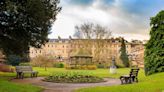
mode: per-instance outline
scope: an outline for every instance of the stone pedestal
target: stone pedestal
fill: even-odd
[[[117,68],[113,66],[111,67],[110,68],[110,73],[112,74],[116,74],[117,73],[116,69]]]

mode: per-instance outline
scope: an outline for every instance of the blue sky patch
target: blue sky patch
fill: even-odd
[[[94,2],[94,0],[70,0],[70,3],[74,4],[83,5],[88,5]]]

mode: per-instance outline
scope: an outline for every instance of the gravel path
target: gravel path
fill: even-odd
[[[41,87],[45,88],[44,92],[71,92],[76,89],[87,87],[102,86],[109,86],[116,85],[120,85],[120,80],[118,79],[105,78],[106,82],[96,83],[58,83],[46,82],[42,81],[43,77],[40,77],[36,78],[32,78],[18,79],[14,79],[11,81],[18,83],[32,84],[37,86],[41,86]]]

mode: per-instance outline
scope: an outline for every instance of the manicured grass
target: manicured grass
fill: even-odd
[[[33,69],[39,72],[39,76],[48,76],[55,72],[70,72],[68,71],[77,72],[86,72],[91,74],[92,75],[100,77],[105,77],[118,78],[120,75],[128,73],[126,74],[128,74],[130,69],[128,68],[123,68],[117,69],[117,74],[111,74],[109,73],[109,69],[104,69],[90,70],[68,70],[64,68],[47,68],[47,70],[46,72],[44,68],[37,67],[33,67]],[[16,75],[16,73],[4,73],[0,72],[0,76],[7,77],[15,77]],[[27,77],[29,77],[29,75],[24,75]]]
[[[111,86],[102,87],[84,88],[80,89],[75,92],[164,92],[164,73],[160,73],[152,75],[147,77],[144,75],[144,71],[141,69],[139,72],[139,77],[138,75],[139,81],[139,83],[125,85]],[[55,72],[61,72],[72,71],[79,72],[77,71],[83,72],[87,72],[94,76],[103,77],[119,78],[120,75],[129,74],[130,69],[128,68],[123,68],[117,69],[117,74],[111,74],[109,73],[109,69],[105,69],[89,70],[67,70],[63,68],[48,68],[46,72],[44,69],[44,68],[35,67],[32,69],[39,71],[39,76],[46,76],[50,75]],[[39,92],[40,88],[34,86],[28,85],[21,85],[9,82],[6,80],[10,77],[14,77],[17,75],[14,73],[4,73],[0,72],[0,92]],[[27,76],[29,76],[28,74]],[[14,90],[16,91],[13,91]]]
[[[64,72],[68,71],[81,72],[85,72],[89,73],[94,76],[103,77],[119,78],[119,76],[124,74],[128,74],[130,70],[129,68],[121,68],[117,69],[117,74],[111,74],[109,73],[109,69],[104,69],[90,70],[69,70],[62,68],[48,68],[46,72],[44,69],[45,68],[34,67],[33,69],[37,71],[39,71],[39,76],[46,76],[50,75],[55,72]],[[139,74],[143,77],[144,76],[143,71],[142,69],[140,72],[142,74]]]
[[[35,86],[24,84],[19,84],[10,82],[9,80],[11,77],[15,77],[16,74],[14,73],[8,73],[0,72],[0,92],[41,92],[42,88]]]
[[[39,71],[39,76],[46,76],[50,75],[55,72],[64,72],[68,71],[67,72],[71,71],[80,72],[86,72],[94,76],[103,77],[108,77],[117,78],[121,75],[124,74],[129,73],[129,69],[128,68],[118,69],[117,72],[119,73],[115,74],[111,74],[109,73],[109,69],[105,69],[89,70],[67,70],[63,68],[48,68],[46,72],[44,69],[45,68],[33,67],[33,69]],[[14,83],[8,81],[8,79],[12,77],[12,78],[16,76],[16,73],[6,73],[0,72],[0,92],[38,92],[42,89],[41,88],[34,86],[30,85],[26,85],[22,84],[22,85]],[[30,75],[26,75],[27,78]]]
[[[76,90],[75,92],[164,92],[164,73],[157,73],[159,74],[155,74],[147,77],[142,76],[142,78],[140,75],[139,80],[140,80],[139,83],[125,85],[113,86],[100,87],[84,88]]]
[[[117,73],[115,74],[111,74],[109,73],[109,69],[104,69],[90,70],[68,70],[64,68],[47,68],[47,70],[46,72],[44,68],[37,67],[33,67],[33,70],[35,70],[39,72],[39,75],[37,76],[48,76],[56,72],[70,72],[68,71],[73,72],[85,72],[91,75],[100,77],[104,78],[105,77],[110,78],[108,77],[113,78],[119,78],[120,75],[128,74],[130,70],[129,68],[121,68],[117,69]],[[16,73],[4,73],[0,72],[0,76],[7,77],[15,77],[16,75]],[[143,78],[144,73],[143,75],[143,70],[141,70],[140,72],[140,76],[141,74]],[[29,73],[28,75],[25,75],[25,77],[29,77]]]
[[[0,92],[40,92],[42,89],[38,87],[30,85],[20,84],[13,83],[5,80],[0,80]]]

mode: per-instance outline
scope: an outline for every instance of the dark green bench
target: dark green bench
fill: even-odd
[[[33,77],[37,77],[38,73],[37,71],[33,71],[32,66],[16,66],[17,79],[18,78],[24,79],[22,78],[24,78],[24,74],[30,74],[32,78]]]
[[[121,84],[126,84],[134,82],[138,82],[138,76],[139,68],[135,68],[137,69],[131,69],[130,74],[128,75],[124,75],[120,76]]]

